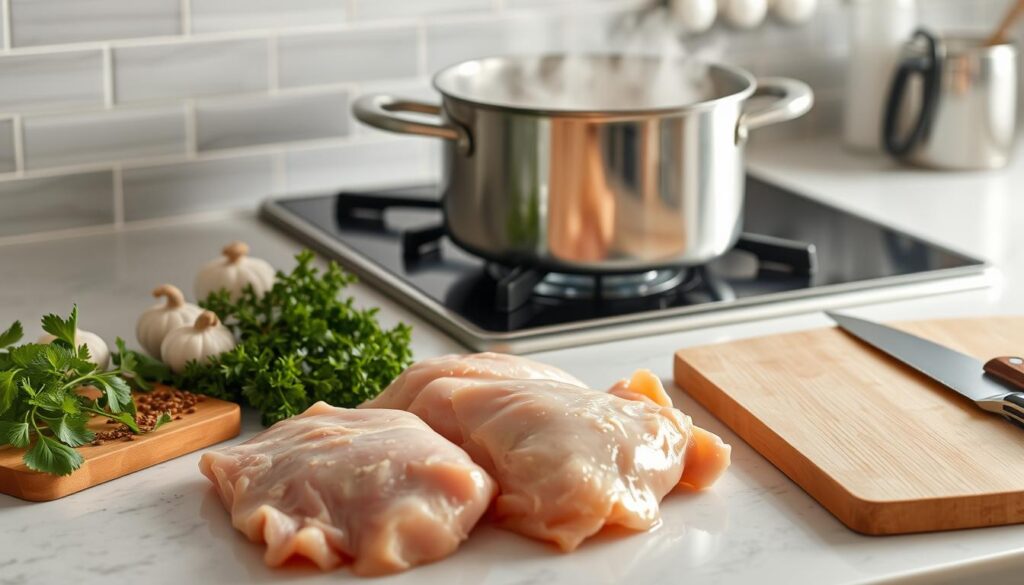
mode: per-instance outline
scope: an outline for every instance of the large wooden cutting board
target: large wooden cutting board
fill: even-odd
[[[11,447],[0,447],[0,493],[31,501],[48,501],[57,499],[223,441],[238,435],[240,430],[240,408],[237,404],[207,397],[195,406],[195,413],[181,414],[181,419],[170,422],[153,432],[137,436],[130,440],[112,440],[99,445],[88,445],[77,448],[85,460],[80,468],[68,476],[59,477],[29,470],[22,460],[25,450]],[[96,431],[110,430],[101,416],[90,421],[90,428]]]
[[[863,533],[878,535],[965,528],[1024,522],[1024,431],[979,409],[969,401],[837,329],[831,328],[680,350],[675,359],[675,382],[725,423],[849,527]],[[901,328],[982,359],[1024,353],[1024,317],[1000,317],[896,324]]]

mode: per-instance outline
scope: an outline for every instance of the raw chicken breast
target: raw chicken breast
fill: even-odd
[[[455,378],[472,381],[479,380],[521,379],[545,379],[559,381],[580,386],[586,385],[571,375],[555,367],[525,358],[505,354],[485,352],[467,355],[447,355],[420,361],[409,367],[390,384],[380,395],[362,404],[359,408],[391,408],[405,410],[420,394],[425,386],[436,380],[444,378]]]
[[[231,514],[234,526],[252,540],[266,542],[265,563],[276,567],[295,557],[306,557],[325,570],[351,561],[353,572],[363,575],[386,574],[442,558],[453,553],[488,507],[496,492],[494,481],[461,450],[438,435],[414,415],[396,410],[353,410],[332,407],[320,401],[301,415],[278,423],[243,444],[203,454],[200,470],[211,480]]]
[[[485,354],[460,358],[450,356],[414,365],[369,405],[392,404],[421,416],[433,429],[462,447],[499,482],[500,492],[494,509],[498,522],[518,532],[555,543],[568,552],[608,524],[644,531],[658,522],[660,500],[678,485],[699,489],[711,484],[729,463],[729,447],[712,434],[693,427],[689,418],[673,407],[657,376],[643,371],[616,385],[609,394],[588,389],[567,374],[522,358]],[[446,377],[452,372],[474,372],[470,377]],[[512,377],[523,372],[532,374],[527,380]],[[459,370],[459,359],[474,365]]]
[[[417,362],[405,370],[377,397],[361,404],[358,408],[392,408],[414,412],[426,420],[434,430],[453,441],[460,436],[458,424],[452,415],[447,393],[457,386],[470,385],[489,380],[515,380],[542,379],[553,380],[584,387],[584,383],[558,368],[522,357],[496,353],[486,352],[467,355],[446,355]],[[441,392],[424,392],[425,388],[436,382],[442,384],[444,388]],[[418,405],[414,411],[411,407],[415,401]]]
[[[712,486],[731,464],[731,447],[723,442],[720,437],[699,427],[691,425],[691,433],[686,452],[685,462],[680,487],[697,490]],[[679,411],[675,409],[659,378],[648,370],[639,370],[629,379],[622,380],[610,389],[609,393],[631,400],[639,400],[665,409],[669,416],[673,416],[672,412],[685,416]]]

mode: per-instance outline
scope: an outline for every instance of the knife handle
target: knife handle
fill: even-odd
[[[1020,357],[1011,357],[999,357],[991,360],[985,364],[984,369],[986,373],[1020,390],[1024,390],[1024,358]]]

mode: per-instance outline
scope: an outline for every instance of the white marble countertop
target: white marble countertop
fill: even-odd
[[[734,446],[734,466],[715,489],[698,495],[671,495],[663,505],[664,524],[650,533],[593,539],[570,556],[513,534],[482,525],[452,558],[374,583],[461,584],[602,583],[763,583],[812,584],[954,582],[968,578],[988,583],[1017,582],[1024,563],[1024,526],[892,537],[867,537],[852,533],[776,469],[679,390],[673,397],[698,423],[718,433]],[[0,585],[111,582],[170,583],[331,582],[359,580],[344,570],[322,575],[312,570],[268,570],[261,561],[262,549],[237,533],[198,468],[195,453],[54,502],[28,503],[0,495]],[[1024,312],[1024,189],[1024,154],[1011,169],[994,173],[950,174],[901,169],[880,158],[851,156],[830,137],[785,145],[754,144],[749,162],[762,176],[987,259],[1000,268],[995,287],[986,290],[864,307],[856,313],[881,320]],[[73,301],[79,303],[85,327],[111,340],[118,335],[132,340],[135,316],[152,302],[148,291],[165,280],[189,287],[196,268],[230,239],[246,239],[257,254],[284,268],[301,246],[248,214],[156,227],[134,228],[112,233],[0,246],[0,325],[16,319],[31,323],[45,311],[66,312]],[[826,325],[824,316],[813,314],[544,353],[534,357],[566,369],[599,388],[641,367],[651,368],[668,382],[675,348]],[[414,352],[420,358],[464,349],[376,291],[357,284],[353,290],[360,303],[381,306],[384,322],[406,321],[414,326]],[[243,438],[260,429],[256,417],[247,412]]]

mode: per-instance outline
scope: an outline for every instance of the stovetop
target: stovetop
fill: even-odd
[[[734,250],[703,267],[650,271],[642,274],[601,276],[547,274],[524,267],[495,266],[462,250],[444,237],[436,185],[357,193],[344,193],[267,201],[263,209],[264,217],[319,249],[371,284],[393,296],[474,349],[521,353],[877,301],[911,297],[985,286],[986,263],[819,202],[751,176],[748,180],[743,235]]]

